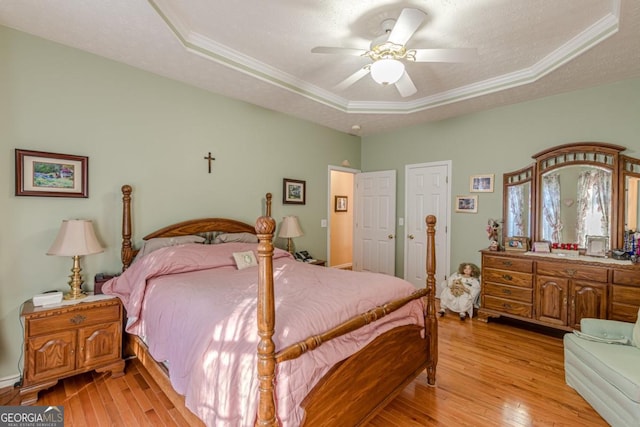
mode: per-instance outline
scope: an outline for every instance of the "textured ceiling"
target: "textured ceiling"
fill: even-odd
[[[640,76],[640,0],[435,0],[411,1],[269,0],[219,1],[201,0],[0,0],[0,24],[124,63],[214,92],[312,121],[345,132],[365,136],[419,123],[433,121],[573,90]],[[310,53],[315,45],[368,49],[371,40],[382,34],[381,21],[397,17],[406,6],[424,11],[428,16],[407,44],[407,48],[477,48],[478,59],[467,63],[407,63],[407,70],[419,92],[409,97],[402,98],[394,86],[380,86],[367,75],[345,90],[335,90],[337,84],[371,61],[363,57]]]

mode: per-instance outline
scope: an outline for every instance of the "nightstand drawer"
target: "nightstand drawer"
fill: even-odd
[[[89,310],[75,310],[68,312],[62,313],[58,315],[29,319],[26,326],[30,336],[34,336],[61,330],[67,330],[70,328],[79,327],[110,322],[118,322],[120,319],[120,309],[118,304],[101,307],[96,307]]]

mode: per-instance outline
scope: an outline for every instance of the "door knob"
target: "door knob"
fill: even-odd
[[[409,239],[413,240],[414,239],[414,235],[410,234],[408,236]]]
[[[395,237],[391,234],[389,234],[388,237],[389,239],[393,239]]]

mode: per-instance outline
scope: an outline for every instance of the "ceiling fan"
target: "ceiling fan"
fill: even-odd
[[[387,19],[381,23],[384,34],[371,41],[370,50],[353,48],[331,47],[318,46],[312,49],[311,53],[338,54],[343,54],[369,57],[373,62],[364,66],[334,87],[338,90],[344,90],[368,74],[378,83],[384,85],[394,84],[402,97],[407,97],[416,93],[417,89],[406,71],[403,61],[422,62],[465,62],[473,60],[478,56],[475,48],[423,49],[408,49],[405,45],[426,18],[426,13],[418,9],[410,8],[404,8],[397,20]]]

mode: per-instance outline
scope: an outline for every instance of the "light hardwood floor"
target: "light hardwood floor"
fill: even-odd
[[[475,319],[462,322],[454,313],[439,319],[439,356],[436,387],[428,386],[424,373],[414,381],[374,419],[366,426],[371,427],[408,426],[586,426],[607,426],[600,416],[572,389],[564,383],[562,334],[541,333],[505,322],[482,323]],[[105,374],[89,373],[66,379],[51,389],[40,393],[39,405],[64,405],[66,426],[184,426],[188,425],[137,360],[129,360],[124,378],[111,379]],[[0,404],[17,404],[16,390],[0,391]]]

